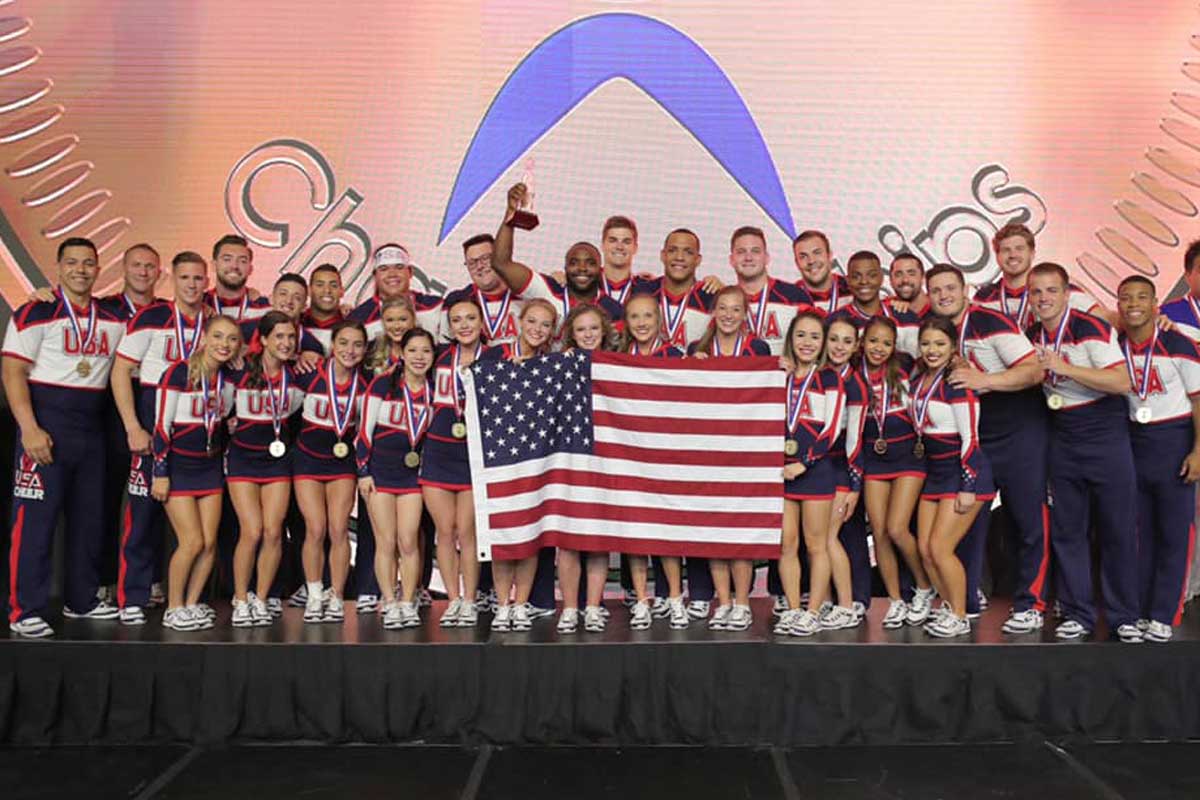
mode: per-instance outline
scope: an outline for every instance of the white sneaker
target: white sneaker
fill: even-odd
[[[597,606],[598,611],[602,618],[606,621],[611,617],[611,613],[607,607],[603,605],[603,601],[601,601],[601,605]]]
[[[163,626],[172,630],[184,632],[197,630],[198,622],[188,607],[177,607],[166,610],[163,616],[162,621]]]
[[[1144,638],[1144,633],[1134,624],[1128,623],[1119,626],[1116,631],[1119,640],[1124,643],[1141,643]]]
[[[283,608],[282,599],[275,597],[268,597],[265,604],[267,610],[272,618],[278,618],[282,616],[283,612]]]
[[[384,603],[382,607],[382,625],[385,630],[397,630],[404,627],[404,619],[398,602],[393,601],[389,603]]]
[[[666,598],[653,596],[650,606],[650,610],[652,618],[657,619],[667,618],[670,614],[670,607]]]
[[[669,626],[671,629],[680,630],[686,629],[690,623],[690,617],[687,612],[682,596],[677,598],[672,598],[668,600],[669,612]]]
[[[1148,630],[1150,624],[1150,620],[1143,618],[1136,620],[1136,625],[1138,629],[1144,632]]]
[[[417,604],[412,602],[400,602],[398,605],[402,628],[415,628],[421,625]]]
[[[248,600],[254,626],[268,626],[272,624],[273,620],[267,604],[253,593],[248,593]]]
[[[120,623],[124,625],[135,626],[145,625],[146,619],[145,615],[141,607],[135,606],[127,606],[120,609],[119,616]]]
[[[30,638],[42,638],[49,637],[54,635],[54,629],[39,616],[30,616],[15,622],[11,622],[9,626],[10,630],[19,636]]]
[[[691,600],[687,606],[687,613],[693,619],[701,620],[707,618],[711,611],[711,601],[697,600]]]
[[[161,582],[153,582],[150,587],[148,607],[154,607],[165,604],[166,598],[164,590]]]
[[[213,617],[210,617],[207,612],[203,610],[199,604],[191,606],[187,606],[186,608],[195,621],[196,625],[195,630],[207,630],[213,628],[215,624],[215,611]]]
[[[1055,637],[1061,639],[1076,639],[1084,636],[1090,633],[1082,624],[1073,620],[1067,619],[1058,625],[1055,630]]]
[[[206,603],[200,602],[193,607],[196,611],[202,615],[210,621],[215,623],[217,617],[217,613],[213,607]]]
[[[1008,634],[1025,634],[1034,632],[1042,629],[1044,625],[1043,615],[1035,609],[1028,609],[1020,612],[1013,611],[1002,627],[1002,632]]]
[[[851,610],[855,617],[855,625],[861,623],[865,618],[867,610],[865,605],[858,601],[852,601]]]
[[[1157,621],[1148,621],[1147,627],[1144,633],[1144,639],[1151,642],[1162,643],[1169,642],[1173,635],[1173,630],[1171,626]]]
[[[501,632],[506,632],[511,630],[511,615],[512,605],[500,605],[495,613],[491,625],[491,630]]]
[[[604,632],[606,625],[606,616],[602,613],[603,608],[599,606],[589,606],[584,609],[584,627],[587,632]]]
[[[882,627],[886,629],[896,629],[900,628],[905,624],[909,611],[908,604],[902,599],[895,599],[889,601],[888,609],[882,621]]]
[[[773,628],[773,634],[778,635],[794,635],[792,630],[796,618],[800,613],[798,610],[784,609],[778,618]]]
[[[302,608],[307,608],[308,592],[306,584],[302,584],[287,598],[287,605],[291,607]]]
[[[829,615],[834,607],[834,605],[831,601],[827,600],[821,603],[816,613],[819,621]]]
[[[726,623],[726,630],[731,631],[744,631],[748,629],[752,623],[752,613],[749,605],[742,605],[734,604]]]
[[[624,605],[631,610],[638,601],[637,600],[636,593],[631,589],[625,589],[621,602]]]
[[[925,632],[937,638],[953,638],[969,634],[971,630],[970,620],[965,617],[959,617],[951,613],[946,613],[924,627]]]
[[[815,613],[806,609],[807,610],[798,610],[793,619],[790,632],[794,636],[810,636],[820,632],[820,623]]]
[[[248,600],[239,601],[236,598],[233,600],[232,611],[231,626],[239,628],[246,627],[251,627],[255,625],[255,619]]]
[[[308,595],[306,591],[306,600],[304,606],[303,622],[308,623],[319,623],[323,621],[324,615],[324,605],[323,598],[320,594]]]
[[[524,604],[525,611],[529,619],[532,620],[543,618],[553,617],[555,613],[555,608],[546,608],[532,605],[528,602]]]
[[[980,612],[986,611],[989,605],[989,599],[981,589],[977,589],[977,593],[976,595]]]
[[[330,591],[327,595],[323,618],[323,622],[338,623],[344,622],[345,613],[344,606],[344,600]]]
[[[732,605],[719,605],[709,620],[708,624],[709,630],[727,630],[728,621],[732,610]]]
[[[380,601],[378,595],[368,594],[359,594],[356,600],[356,612],[359,614],[373,613],[378,610]]]
[[[111,620],[119,618],[120,612],[118,608],[103,601],[99,601],[95,606],[88,611],[84,612],[76,612],[64,606],[63,611],[63,616],[67,618],[80,619],[103,620]]]
[[[840,606],[832,606],[829,612],[819,618],[820,627],[824,630],[838,630],[855,626],[855,622],[853,612],[848,608]]]
[[[532,627],[532,620],[529,614],[529,607],[527,603],[525,604],[514,604],[511,606],[510,619],[511,630],[515,632],[520,632],[529,631]]]
[[[781,617],[789,608],[788,602],[785,595],[775,595],[772,610],[772,615],[776,617]]]
[[[631,630],[645,630],[650,628],[652,620],[650,608],[646,603],[638,602],[632,606],[629,625]]]
[[[579,623],[579,612],[577,608],[564,608],[561,613],[556,628],[557,632],[563,634],[572,634],[577,632]]]
[[[906,623],[914,626],[924,624],[929,618],[932,611],[932,601],[935,593],[932,588],[922,590],[918,588],[914,591],[913,598],[909,606]]]
[[[465,604],[462,598],[458,597],[450,601],[446,609],[440,618],[439,625],[446,628],[458,626],[458,619],[462,611]]]

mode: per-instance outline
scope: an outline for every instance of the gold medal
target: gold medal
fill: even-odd
[[[873,446],[874,452],[878,455],[885,455],[888,449],[888,441],[884,438],[880,437],[875,440]]]
[[[333,446],[332,451],[335,458],[341,459],[347,457],[350,452],[350,448],[348,444],[339,440]]]
[[[913,447],[913,455],[919,459],[924,459],[925,455],[925,446],[922,440],[919,437]]]
[[[1144,425],[1150,423],[1153,418],[1153,413],[1150,407],[1146,406],[1140,406],[1135,413],[1135,418],[1137,422]]]
[[[791,439],[785,440],[784,451],[785,455],[790,456],[795,456],[799,450],[799,444],[797,440]]]
[[[80,377],[86,378],[91,374],[92,368],[90,363],[87,359],[82,359],[77,364],[75,370]]]
[[[1065,404],[1065,399],[1061,394],[1053,393],[1047,397],[1047,404],[1050,409],[1056,411],[1062,409]]]
[[[462,439],[466,438],[467,432],[467,427],[465,423],[461,421],[452,424],[451,432],[454,437],[458,439]]]
[[[405,466],[411,469],[415,469],[419,467],[421,462],[421,457],[419,453],[415,451],[410,451],[405,455],[404,460]]]

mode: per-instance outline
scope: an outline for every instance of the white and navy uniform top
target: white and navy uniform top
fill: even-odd
[[[1173,322],[1180,332],[1184,334],[1193,341],[1200,342],[1200,299],[1190,294],[1162,304],[1159,313],[1165,316]]]
[[[829,367],[818,368],[805,392],[804,383],[808,373],[790,376],[787,402],[788,420],[795,414],[796,426],[786,431],[786,438],[797,441],[799,451],[793,456],[785,456],[785,463],[800,461],[809,467],[826,456],[841,432],[845,401],[845,394],[843,382],[837,370]]]
[[[842,416],[839,433],[831,449],[830,458],[839,468],[836,478],[838,487],[855,492],[861,491],[865,473],[863,454],[863,426],[866,415],[861,412],[869,401],[869,393],[860,370],[853,369],[849,363],[835,369],[843,381],[846,411]],[[857,405],[858,413],[852,417],[851,412]],[[856,420],[856,425],[849,424],[852,418]]]
[[[228,370],[223,367],[208,383],[208,393],[206,397],[203,385],[188,386],[188,362],[177,360],[166,369],[156,392],[155,417],[152,444],[154,460],[153,468],[155,477],[171,477],[171,457],[176,456],[197,459],[211,459],[210,447],[219,451],[225,438],[225,418],[234,410],[234,382]]]
[[[410,291],[409,296],[412,301],[416,316],[416,326],[424,329],[434,336],[435,341],[439,341],[443,301],[441,297]],[[366,329],[368,341],[374,340],[383,333],[382,308],[383,301],[376,295],[366,300],[351,311],[348,318],[362,323]]]
[[[781,355],[788,329],[793,318],[800,312],[806,310],[817,310],[810,305],[808,293],[795,285],[769,277],[763,288],[753,295],[747,294],[747,313],[746,326],[751,335],[767,343],[772,354]]]
[[[1157,330],[1154,335],[1140,344],[1131,343],[1124,333],[1119,334],[1118,340],[1126,359],[1126,366],[1130,373],[1133,391],[1126,395],[1129,419],[1139,425],[1154,427],[1183,423],[1190,429],[1192,422],[1192,400],[1200,394],[1200,349],[1194,341],[1178,331]]]
[[[959,326],[959,354],[972,366],[987,374],[996,374],[1037,357],[1032,343],[1011,318],[998,311],[972,303],[967,305]],[[1016,392],[990,392],[985,390],[978,392],[981,402],[981,431],[986,440],[1004,435],[1045,416],[1045,401],[1040,390],[1035,386]]]
[[[408,453],[423,451],[424,436],[432,417],[433,385],[428,382],[417,391],[407,391],[402,370],[382,374],[372,380],[366,392],[356,444],[356,463],[359,477],[373,477],[379,490],[417,490],[417,468],[406,466],[404,462]],[[413,428],[418,432],[414,443]]]
[[[214,314],[228,316],[239,323],[245,320],[255,320],[263,316],[271,310],[270,299],[263,296],[251,299],[248,292],[244,290],[236,300],[228,301],[219,297],[214,289],[209,289],[204,294],[204,303]]]
[[[161,298],[154,298],[151,302],[144,304],[137,304],[123,292],[105,296],[97,299],[101,309],[109,312],[122,321],[127,323],[141,310],[155,304],[165,301]]]
[[[531,271],[530,279],[520,291],[520,296],[527,299],[538,298],[546,300],[554,305],[558,311],[557,335],[561,337],[562,325],[571,310],[582,303],[596,306],[605,312],[618,330],[623,326],[623,305],[599,290],[593,300],[580,300],[572,295],[567,286],[561,284],[551,276]]]
[[[1047,373],[1042,389],[1046,398],[1056,395],[1062,398],[1062,407],[1050,414],[1054,430],[1069,434],[1079,443],[1106,441],[1115,426],[1124,429],[1128,406],[1123,396],[1099,392],[1071,379]],[[1117,366],[1124,367],[1125,361],[1114,330],[1108,323],[1090,314],[1069,308],[1064,314],[1060,353],[1067,362],[1076,366],[1105,369]],[[1031,342],[1054,349],[1058,330],[1045,330],[1039,320],[1026,331]]]
[[[718,340],[714,337],[709,357],[744,356],[768,356],[772,355],[770,347],[766,342],[759,338],[747,335],[738,337],[733,348],[730,352],[720,352]],[[688,344],[687,355],[693,355],[698,351],[699,340]]]
[[[319,343],[322,348],[322,355],[326,356],[330,355],[332,340],[332,328],[345,319],[340,310],[327,319],[318,319],[312,316],[310,309],[301,314],[300,325],[303,330]]]
[[[342,436],[338,436],[334,419],[329,380],[329,361],[325,361],[310,373],[296,377],[296,386],[303,394],[299,432],[297,438],[297,448],[309,456],[321,460],[334,461],[332,450],[339,440],[353,447],[368,382],[359,371],[355,370],[351,378],[336,384],[338,418],[344,426]]]
[[[715,295],[704,290],[700,284],[696,283],[681,295],[674,295],[665,289],[663,276],[650,279],[640,278],[635,280],[633,295],[644,294],[652,296],[659,300],[663,335],[667,344],[685,348],[689,342],[699,339],[707,328],[714,305]]]
[[[244,369],[230,372],[230,376],[235,386],[235,412],[237,423],[231,439],[231,446],[255,453],[266,453],[272,441],[276,439],[271,401],[267,391],[273,391],[276,398],[282,400],[278,412],[281,427],[278,439],[287,443],[290,431],[290,419],[303,405],[305,392],[298,384],[298,376],[290,365],[284,364],[272,379],[264,374],[261,386],[251,387],[249,370]],[[280,398],[281,382],[286,374],[287,390],[285,397]]]
[[[854,372],[859,380],[853,383],[846,381],[847,451],[853,446],[856,451],[855,458],[860,469],[869,466],[868,475],[888,479],[902,473],[917,471],[909,456],[915,441],[915,436],[910,409],[910,400],[907,376],[911,368],[911,360],[903,358],[904,363],[896,386],[885,386],[886,366],[874,370],[865,368],[865,362]],[[887,442],[887,450],[880,459],[872,448],[880,438]],[[868,447],[871,451],[868,455],[869,464],[864,462],[863,454]],[[855,431],[852,443],[849,431]]]
[[[860,339],[870,321],[878,316],[887,317],[895,323],[897,330],[895,349],[915,359],[919,357],[918,332],[923,316],[910,310],[898,311],[893,308],[891,298],[881,298],[879,314],[871,314],[863,310],[853,301],[846,304],[832,314],[833,318],[848,320],[858,332]]]
[[[52,302],[30,302],[19,307],[10,318],[2,350],[3,357],[27,362],[32,365],[28,378],[32,405],[40,427],[50,432],[71,432],[86,436],[103,435],[103,425],[99,423],[105,407],[111,365],[125,331],[125,324],[93,299],[85,308],[73,308],[78,330],[68,313],[65,299],[61,296]]]
[[[449,293],[444,297],[441,325],[442,342],[449,342],[453,338],[450,325],[449,311],[455,303],[465,300],[474,299],[482,311],[483,334],[487,342],[493,345],[515,339],[519,334],[519,317],[523,304],[522,299],[523,293],[514,291],[506,286],[499,292],[484,293],[474,283]],[[562,315],[560,308],[559,322],[561,325]]]
[[[599,278],[599,293],[613,300],[616,305],[622,308],[632,294],[632,290],[636,279],[631,269],[629,274],[625,279],[617,281],[609,280],[602,268]]]
[[[295,323],[297,330],[297,353],[313,352],[323,357],[326,353],[326,348],[314,334],[312,330],[300,323]],[[240,321],[239,327],[244,344],[246,353],[260,353],[262,349],[258,328],[259,319]]]
[[[138,395],[138,414],[147,429],[153,423],[154,393],[168,367],[175,362],[186,359],[198,344],[203,332],[204,320],[203,313],[188,317],[171,301],[162,301],[143,308],[128,321],[125,334],[117,350],[118,357],[135,365],[140,388]]]
[[[802,278],[794,284],[807,298],[807,302],[825,316],[828,317],[852,302],[853,298],[846,279],[843,275],[836,273],[831,273],[831,283],[829,288],[825,290],[816,290]]]
[[[455,423],[464,421],[466,397],[465,390],[461,377],[456,381],[453,369],[456,362],[456,353],[461,349],[461,345],[455,342],[443,350],[437,357],[433,371],[434,394],[433,399],[433,414],[427,434],[429,438],[462,446],[465,452],[466,442],[452,435],[452,428]],[[476,342],[475,360],[480,360],[489,348],[481,342]]]
[[[952,386],[949,382],[936,375],[931,379],[937,384],[929,395],[925,394],[931,387],[921,385],[926,372],[918,368],[911,377],[909,389],[911,417],[924,445],[928,474],[922,497],[945,497],[961,492],[976,493],[982,499],[994,495],[990,466],[980,445],[978,432],[979,400],[971,390]],[[924,403],[926,408],[923,420],[918,423],[918,410]]]
[[[1012,320],[1023,331],[1036,321],[1034,310],[1028,299],[1028,286],[1017,289],[1010,288],[1002,279],[978,287],[973,298],[974,304],[1000,313]],[[1088,292],[1075,284],[1069,284],[1068,307],[1086,313],[1095,314],[1101,307],[1097,300]]]

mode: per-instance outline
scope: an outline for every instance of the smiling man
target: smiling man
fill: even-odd
[[[373,340],[383,332],[381,309],[384,302],[391,298],[407,295],[411,298],[417,317],[417,324],[438,338],[442,311],[442,297],[412,291],[413,262],[406,248],[396,243],[388,243],[377,247],[372,257],[374,286],[375,290],[374,296],[366,300],[351,311],[348,317],[364,324],[369,340]]]
[[[253,271],[253,253],[244,237],[231,233],[220,238],[213,247],[212,256],[216,282],[214,288],[205,293],[205,302],[214,313],[231,317],[238,322],[262,317],[271,307],[267,298],[259,296],[246,286]]]
[[[807,293],[809,302],[824,314],[831,315],[852,301],[846,278],[833,272],[833,258],[828,238],[823,232],[815,230],[806,230],[797,235],[793,242],[793,252],[795,263],[801,275],[801,280],[797,281],[796,286]]]
[[[747,301],[747,327],[752,335],[768,343],[773,354],[778,355],[782,352],[784,339],[791,321],[800,310],[810,308],[807,293],[794,284],[778,280],[769,274],[770,257],[764,232],[759,228],[752,226],[741,226],[731,234],[729,262],[737,277],[737,285],[745,292]]]
[[[322,264],[312,271],[309,280],[309,307],[302,315],[300,320],[305,330],[320,342],[326,354],[330,351],[332,328],[344,318],[341,304],[344,294],[340,271],[335,265],[326,263]]]
[[[894,257],[891,263],[889,273],[889,282],[895,298],[909,304],[909,309],[920,316],[928,311],[930,303],[924,284],[924,266],[919,257],[910,253],[903,253]]]
[[[878,316],[884,316],[893,320],[897,328],[896,348],[914,358],[918,357],[919,349],[917,340],[921,317],[907,308],[900,310],[893,307],[891,301],[882,297],[881,292],[884,276],[880,260],[874,252],[864,250],[854,253],[848,262],[846,282],[850,301],[834,313],[835,317],[848,319],[861,334],[870,320]]]

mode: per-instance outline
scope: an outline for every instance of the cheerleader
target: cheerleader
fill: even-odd
[[[423,568],[418,546],[423,503],[418,479],[422,456],[422,440],[432,418],[433,389],[428,378],[436,356],[433,334],[415,327],[401,337],[401,365],[374,378],[367,392],[356,444],[360,494],[366,499],[376,539],[374,570],[383,595],[383,626],[386,630],[420,626],[416,597]],[[453,617],[443,616],[442,625],[474,625],[460,607]],[[401,598],[395,598],[398,553],[401,579]],[[456,591],[458,582],[447,580],[447,590]],[[459,603],[473,612],[473,605]]]
[[[538,553],[524,558],[515,560],[495,559],[492,564],[493,581],[498,599],[498,607],[491,629],[499,631],[524,631],[531,627],[528,603],[538,565]],[[531,298],[522,306],[518,319],[519,334],[516,340],[488,349],[480,358],[487,360],[509,359],[518,363],[549,353],[557,323],[557,310],[549,301],[539,298]],[[510,596],[515,594],[515,604],[510,604]]]
[[[839,433],[844,404],[844,384],[836,369],[821,365],[826,336],[822,316],[814,311],[800,311],[790,325],[784,345],[783,359],[793,368],[788,377],[784,477],[784,505],[780,573],[789,606],[775,626],[775,634],[810,636],[822,627],[818,615],[831,579],[831,550],[842,565],[837,587],[840,604],[830,613],[831,628],[853,624],[854,614],[845,604],[850,603],[849,566],[830,521],[836,492],[833,461],[827,456]],[[800,566],[798,550],[802,531],[810,564],[809,609],[800,611]]]
[[[966,572],[955,550],[984,504],[994,496],[990,466],[978,443],[979,402],[972,390],[954,387],[943,379],[957,350],[958,330],[951,319],[932,315],[922,322],[918,336],[921,358],[910,383],[910,409],[916,440],[912,446],[914,457],[926,460],[926,479],[918,506],[918,544],[923,565],[939,595],[947,602],[923,630],[941,639],[970,634],[970,622],[966,614]]]
[[[154,473],[150,494],[163,504],[178,542],[168,565],[168,601],[162,625],[183,632],[213,627],[216,612],[199,600],[213,565],[224,487],[221,453],[224,419],[233,407],[233,384],[228,378],[227,365],[241,351],[241,337],[237,323],[229,317],[215,316],[207,321],[200,344],[187,360],[169,366],[156,390],[156,424],[153,437]]]
[[[447,319],[454,342],[437,357],[435,366],[433,412],[420,462],[419,482],[423,501],[434,521],[437,560],[450,602],[440,620],[441,626],[475,626],[478,614],[473,601],[478,586],[480,570],[475,543],[474,503],[466,439],[467,431],[464,415],[465,389],[459,371],[475,362],[484,351],[482,310],[472,295],[456,301],[448,310]],[[528,617],[522,613],[522,629],[528,629]]]
[[[246,368],[236,375],[235,405],[236,425],[226,456],[226,478],[239,525],[239,533],[234,555],[235,589],[232,624],[237,627],[270,625],[273,620],[264,601],[274,579],[281,558],[283,525],[290,499],[292,473],[288,431],[289,419],[302,405],[303,392],[296,387],[296,375],[289,363],[297,348],[297,326],[285,313],[270,311],[258,321],[256,331],[263,350],[245,356]],[[252,574],[256,577],[258,593],[248,591]]]
[[[407,295],[400,295],[381,302],[381,311],[382,333],[374,340],[369,354],[364,361],[364,367],[368,372],[377,375],[399,363],[401,355],[401,341],[405,334],[416,326],[416,315],[411,297]]]
[[[348,534],[350,514],[355,500],[355,465],[351,456],[355,425],[359,416],[365,382],[359,371],[366,349],[366,330],[360,321],[342,320],[330,330],[331,354],[322,367],[300,378],[298,384],[304,395],[301,423],[293,466],[293,485],[306,530],[302,555],[307,591],[304,615],[305,622],[341,622],[344,618],[343,588],[349,571],[350,551]],[[328,598],[323,597],[322,574],[324,570],[326,532],[329,538],[329,565],[331,584]]]
[[[915,436],[909,411],[905,356],[897,352],[897,328],[894,321],[886,317],[874,317],[863,332],[861,362],[862,385],[867,390],[861,400],[848,405],[849,428],[858,432],[858,452],[862,453],[862,468],[865,479],[864,498],[867,514],[874,532],[875,550],[881,576],[889,598],[889,606],[882,623],[884,628],[898,628],[904,626],[909,608],[901,597],[899,570],[893,543],[914,577],[921,599],[931,596],[930,588],[910,526],[925,477],[925,462],[913,454]]]
[[[590,351],[613,349],[615,341],[613,324],[608,315],[596,305],[576,305],[563,322],[563,351],[581,350]],[[559,547],[557,562],[558,581],[563,599],[563,607],[557,627],[558,633],[574,633],[578,627],[578,602],[580,594],[581,566],[581,555],[579,551]],[[586,552],[585,557],[586,585],[583,624],[587,632],[602,632],[606,625],[606,617],[602,605],[603,592],[607,574],[609,556],[606,552]]]
[[[630,354],[664,358],[678,358],[684,356],[684,352],[677,347],[664,342],[662,337],[663,327],[662,316],[657,298],[648,294],[634,294],[627,302],[625,308],[621,350]],[[644,630],[650,627],[652,619],[650,604],[651,600],[647,588],[648,560],[646,556],[629,554],[627,558],[636,601],[631,608],[630,627],[634,630]],[[656,561],[666,579],[668,596],[677,598],[682,596],[682,566],[680,556],[660,556]]]
[[[689,348],[689,354],[699,358],[734,356],[771,356],[771,350],[766,342],[749,334],[747,324],[747,295],[738,285],[722,288],[715,296],[712,320],[702,337]],[[748,559],[709,559],[708,563],[718,601],[718,607],[709,623],[711,629],[740,631],[747,630],[752,620],[749,603],[749,594],[753,577],[753,562]],[[687,628],[688,616],[681,596],[668,598],[670,613],[671,628]],[[698,559],[689,559],[689,572],[700,567]],[[733,591],[731,599],[731,574]]]

